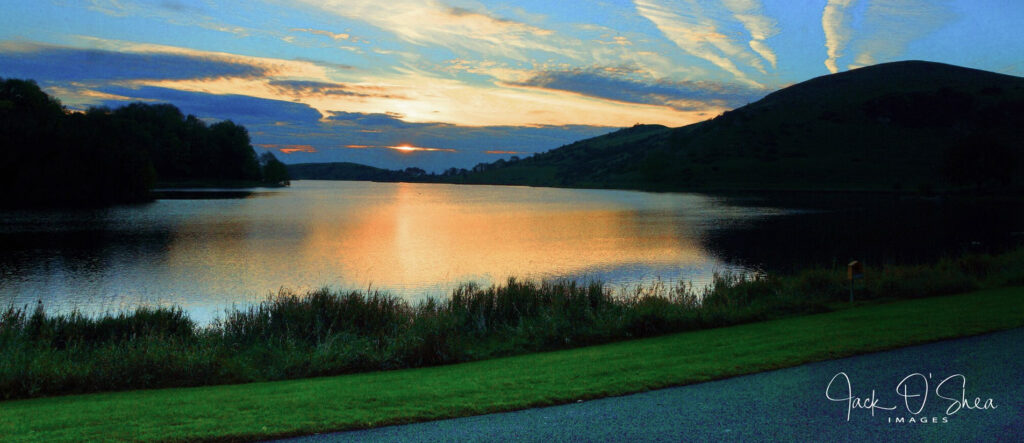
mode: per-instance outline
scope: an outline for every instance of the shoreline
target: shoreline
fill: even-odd
[[[1024,287],[1018,287],[857,307],[848,310],[559,351],[538,353],[445,366],[273,382],[82,395],[0,402],[0,412],[9,419],[0,424],[0,433],[15,441],[34,439],[65,441],[88,439],[237,441],[295,436],[467,416],[568,403],[718,379],[934,341],[1024,326]],[[872,318],[872,328],[864,328],[864,318]]]
[[[925,265],[898,265],[866,268],[867,280],[859,285],[855,303],[850,304],[845,269],[806,269],[798,273],[775,275],[761,273],[717,275],[709,287],[653,285],[623,292],[598,282],[585,284],[569,281],[534,282],[510,279],[504,284],[487,287],[465,284],[455,289],[449,298],[431,298],[415,303],[387,293],[320,289],[301,294],[284,290],[257,305],[232,309],[209,325],[200,324],[180,307],[146,308],[90,316],[79,313],[48,315],[43,305],[0,308],[0,362],[0,396],[9,399],[146,388],[216,385],[441,365],[577,347],[838,311],[896,300],[925,298],[978,290],[1024,285],[1024,247],[998,255],[970,254]]]

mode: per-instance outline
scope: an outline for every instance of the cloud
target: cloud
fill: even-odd
[[[633,44],[627,37],[623,36],[613,36],[610,41],[599,40],[595,40],[596,43],[606,45],[628,46],[632,46]]]
[[[856,55],[850,68],[893,60],[899,57],[911,42],[949,22],[954,17],[945,2],[940,0],[872,0],[868,5],[864,19],[864,38],[855,43]]]
[[[866,8],[856,8],[860,15],[856,15],[853,8],[859,0],[829,0],[823,11],[822,24],[826,38],[827,58],[824,64],[831,73],[839,72],[838,59],[843,57],[845,49],[854,48],[854,62],[847,66],[851,68],[897,59],[911,42],[949,22],[955,16],[950,12],[946,0],[866,0]],[[854,35],[851,23],[859,22],[858,32]]]
[[[350,19],[361,20],[393,34],[404,41],[418,45],[438,45],[452,49],[467,50],[487,54],[497,54],[518,59],[526,59],[525,51],[536,50],[561,54],[575,53],[570,47],[550,42],[553,31],[521,22],[495,16],[488,11],[447,6],[436,0],[395,0],[384,2],[376,0],[302,0],[308,5],[324,12]]]
[[[630,70],[613,70],[593,68],[564,71],[541,72],[524,81],[509,84],[515,86],[532,87],[573,92],[589,96],[624,102],[667,106],[682,111],[704,110],[710,108],[734,108],[757,100],[765,95],[768,90],[736,84],[724,84],[712,82],[655,80],[634,76],[635,72]]]
[[[340,124],[347,126],[374,127],[384,126],[387,127],[408,127],[417,126],[417,123],[409,123],[402,120],[399,116],[392,114],[372,114],[344,112],[333,112],[331,116],[326,119],[328,122]]]
[[[130,97],[132,101],[168,102],[174,104],[187,114],[192,114],[202,118],[215,119],[230,119],[245,125],[262,123],[269,124],[285,121],[292,123],[315,122],[321,118],[319,112],[304,104],[285,101],[265,99],[241,95],[227,95],[202,93],[155,87],[140,87],[109,86],[99,88],[99,92],[124,97]],[[114,107],[125,104],[123,100],[108,100],[104,105]]]
[[[486,152],[496,146],[525,155],[554,148],[579,140],[611,132],[612,128],[588,126],[543,126],[529,127],[507,126],[463,126],[441,123],[416,123],[404,121],[397,114],[377,113],[338,112],[323,120],[320,113],[306,104],[238,95],[213,94],[146,86],[136,87],[108,85],[95,90],[80,90],[96,95],[97,104],[113,107],[136,101],[172,103],[184,112],[209,121],[229,119],[247,127],[255,147],[283,153],[282,162],[309,162],[348,161],[391,169],[415,166],[431,171],[441,171],[450,167],[470,167],[476,163],[493,160],[493,155]],[[397,149],[403,146],[423,149]]]
[[[267,74],[267,68],[239,60],[208,55],[152,52],[143,53],[37,45],[0,45],[0,74],[10,77],[28,77],[44,82],[121,80],[132,79],[193,79],[227,77],[261,77]]]
[[[329,118],[341,112],[386,116],[383,122],[394,120],[419,123],[440,122],[464,126],[528,126],[576,124],[592,126],[623,127],[639,122],[680,126],[704,119],[706,114],[721,112],[721,106],[702,109],[679,102],[614,98],[587,91],[582,94],[572,88],[506,87],[497,82],[464,81],[462,71],[437,73],[424,69],[395,67],[392,72],[368,71],[345,66],[341,68],[311,61],[276,59],[78,36],[77,40],[94,48],[88,49],[18,44],[0,44],[0,75],[15,75],[37,79],[45,87],[60,87],[75,93],[61,98],[69,105],[76,108],[106,103],[97,93],[122,95],[148,101],[142,94],[170,95],[173,90],[187,95],[173,99],[189,100],[187,94],[199,93],[298,103],[300,112],[316,111],[325,122],[341,124]],[[537,71],[524,67],[512,68],[503,63],[491,65],[482,62],[464,69],[503,76],[513,83],[529,80]],[[638,71],[632,66],[610,66],[603,69],[624,74]],[[242,113],[245,109],[227,109],[231,113]],[[464,10],[455,15],[473,15]],[[209,102],[193,103],[199,108]],[[66,69],[71,64],[81,69]],[[568,66],[552,62],[550,66]]]
[[[267,144],[256,144],[255,147],[267,149],[276,149],[283,154],[306,153],[318,153],[317,149],[310,145],[289,145]]]
[[[502,150],[487,150],[486,149],[485,154],[500,155],[515,155],[522,154],[524,153],[520,151]]]
[[[375,85],[358,84],[334,82],[326,82],[303,80],[270,80],[267,84],[282,95],[289,96],[296,100],[313,97],[338,96],[361,97],[372,97],[408,100],[406,96],[392,92],[386,87]]]
[[[208,9],[217,7],[215,3],[207,3],[201,7],[173,0],[88,0],[88,9],[116,18],[145,18],[161,20],[170,24],[182,26],[195,26],[206,29],[233,34],[239,36],[247,36],[255,34],[266,34],[263,30],[221,23],[207,14],[216,12]]]
[[[779,33],[778,25],[775,20],[765,15],[760,0],[723,0],[724,6],[733,13],[733,17],[744,25],[751,38],[748,44],[751,49],[771,64],[773,69],[777,68],[777,56],[765,40]]]
[[[847,10],[858,0],[828,0],[822,15],[822,25],[825,36],[825,44],[827,51],[826,68],[832,73],[838,72],[837,59],[843,55],[843,51],[852,36],[852,31],[850,25],[851,17]]]
[[[294,28],[290,31],[297,32],[303,32],[318,35],[326,36],[334,40],[349,40],[353,37],[348,33],[335,33],[330,31],[307,28]]]
[[[649,20],[670,40],[686,53],[705,60],[731,74],[738,80],[752,86],[762,86],[741,69],[740,65],[753,69],[763,74],[767,72],[758,54],[770,61],[775,57],[763,40],[774,34],[774,21],[754,13],[760,9],[751,1],[735,1],[727,2],[735,11],[692,0],[635,0],[635,5],[639,14]],[[758,44],[741,46],[729,36],[736,34],[725,28],[741,24]]]
[[[300,161],[350,161],[388,168],[414,166],[438,171],[451,167],[468,167],[494,156],[485,152],[496,145],[505,150],[529,154],[609,132],[610,128],[586,126],[550,126],[532,127],[498,126],[472,127],[441,123],[418,123],[403,121],[400,115],[380,113],[335,112],[325,120],[318,111],[305,104],[239,95],[211,94],[145,86],[133,87],[111,85],[96,90],[102,105],[116,107],[133,101],[168,102],[177,106],[183,113],[195,115],[207,121],[229,119],[248,127],[254,146],[264,149],[274,149],[283,154],[301,155]],[[401,156],[411,152],[453,154],[444,156]],[[423,149],[396,149],[401,146],[406,146]]]

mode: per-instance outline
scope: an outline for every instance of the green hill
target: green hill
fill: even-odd
[[[443,179],[454,182],[664,190],[924,190],[991,189],[1005,191],[1024,191],[1021,163],[1024,156],[1024,78],[931,62],[909,61],[882,64],[819,77],[776,91],[761,100],[700,123],[673,129],[660,126],[636,126],[515,161],[480,165],[467,175]]]

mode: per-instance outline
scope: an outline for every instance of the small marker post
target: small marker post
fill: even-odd
[[[864,268],[862,263],[856,260],[852,260],[848,265],[848,276],[850,292],[850,303],[853,303],[854,299],[854,284],[855,280],[864,278]]]

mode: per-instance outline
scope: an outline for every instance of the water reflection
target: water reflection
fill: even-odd
[[[706,231],[703,244],[710,250],[726,253],[730,262],[775,272],[789,272],[810,266],[842,266],[853,258],[874,266],[892,263],[917,263],[934,261],[941,257],[957,256],[967,252],[998,253],[1022,244],[1024,237],[1024,206],[1015,201],[990,198],[968,198],[946,199],[887,195],[821,194],[805,193],[801,194],[748,196],[728,199],[729,205],[763,205],[769,202],[774,206],[800,209],[783,211],[780,216],[747,218],[728,229]]]
[[[336,211],[332,216],[315,218],[301,256],[329,263],[303,263],[306,267],[323,268],[325,264],[336,266],[345,280],[378,284],[410,291],[430,287],[434,292],[450,288],[451,283],[470,281],[487,283],[513,275],[532,278],[585,275],[611,271],[628,266],[691,268],[706,265],[711,259],[704,253],[685,220],[662,217],[613,200],[600,199],[572,200],[571,191],[546,189],[475,187],[469,188],[445,185],[383,184],[388,193],[361,208],[363,213],[349,213],[344,205],[332,206]],[[636,275],[619,277],[622,282],[638,279]]]
[[[732,267],[709,253],[700,243],[709,231],[771,214],[777,211],[726,205],[716,199],[695,195],[508,187],[301,181],[289,189],[238,200],[162,200],[152,204],[99,211],[4,214],[0,219],[0,239],[5,258],[0,260],[0,302],[22,304],[41,299],[52,309],[63,311],[76,307],[92,312],[142,305],[182,304],[200,319],[208,319],[230,305],[257,302],[282,286],[299,290],[323,286],[384,289],[410,298],[447,293],[455,284],[472,281],[487,285],[513,275],[528,278],[576,277],[594,278],[621,285],[644,283],[657,278],[706,280],[713,271]]]

